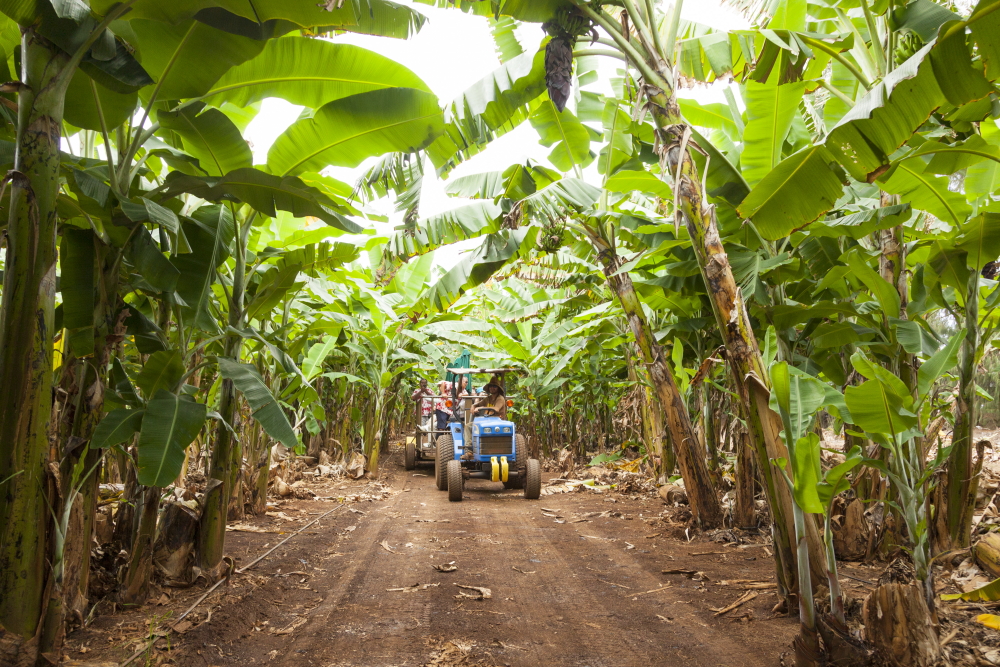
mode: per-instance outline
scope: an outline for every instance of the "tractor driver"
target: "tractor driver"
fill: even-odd
[[[507,404],[504,390],[502,385],[502,381],[499,375],[493,375],[489,383],[484,388],[485,394],[475,401],[474,410],[481,407],[492,408],[496,411],[497,416],[506,421],[507,415]]]

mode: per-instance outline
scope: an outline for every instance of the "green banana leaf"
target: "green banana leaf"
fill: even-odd
[[[278,137],[268,153],[268,167],[271,172],[280,176],[295,175],[309,171],[319,171],[330,165],[354,167],[369,157],[391,152],[416,152],[431,143],[443,131],[443,119],[435,94],[411,88],[388,88],[359,94],[337,100],[320,108],[313,117],[297,121]]]
[[[206,405],[199,403],[188,397],[175,395],[161,388],[148,403],[143,418],[137,447],[138,459],[138,482],[146,486],[168,486],[182,470],[185,449],[197,436],[205,422],[208,410]]]
[[[251,408],[254,417],[261,425],[267,434],[287,447],[292,448],[297,445],[297,438],[284,412],[258,372],[252,365],[244,364],[222,357],[217,357],[220,373],[225,378],[231,380],[238,390],[243,394]]]
[[[323,40],[286,37],[268,41],[259,55],[227,71],[214,85],[206,98],[207,103],[218,106],[228,102],[242,108],[268,97],[279,97],[291,103],[315,109],[335,100],[373,90],[398,87],[430,91],[425,83],[408,68],[384,56],[354,45],[333,43]]]

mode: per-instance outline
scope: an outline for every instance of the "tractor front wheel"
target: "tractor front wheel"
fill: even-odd
[[[404,462],[404,466],[406,470],[412,470],[417,466],[415,465],[416,459],[416,446],[414,441],[410,441],[408,440],[405,445]]]
[[[437,454],[435,460],[435,470],[436,486],[438,490],[444,491],[448,489],[448,484],[446,474],[446,465],[454,459],[454,448],[453,437],[449,434],[440,436],[437,440]]]
[[[464,482],[463,478],[461,462],[457,460],[452,460],[447,462],[447,480],[449,501],[456,502],[463,500],[463,486]]]
[[[524,488],[524,472],[528,454],[526,440],[525,436],[521,434],[516,434],[516,445],[515,460],[513,468],[519,473],[513,478],[508,481],[503,483],[505,488],[510,489],[520,489]]]
[[[526,477],[524,485],[524,499],[538,499],[540,496],[541,482],[541,471],[540,462],[536,459],[528,459],[526,463]]]

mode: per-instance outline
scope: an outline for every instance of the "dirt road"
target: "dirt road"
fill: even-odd
[[[186,666],[264,664],[286,666],[490,665],[603,666],[695,665],[728,666],[776,665],[796,629],[793,620],[770,613],[776,599],[773,590],[757,590],[758,596],[720,616],[714,614],[745,594],[745,588],[723,580],[773,580],[773,566],[763,547],[720,544],[703,538],[684,540],[683,527],[660,519],[665,506],[657,499],[634,499],[590,492],[549,495],[531,502],[493,482],[470,481],[462,503],[452,503],[434,487],[431,470],[406,471],[389,461],[390,496],[384,501],[356,503],[333,514],[294,539],[190,618],[195,625],[151,651],[154,660]],[[68,638],[68,649],[87,648],[107,660],[135,651],[122,617],[108,616]],[[254,523],[287,531],[333,506],[331,502],[294,501]],[[248,562],[280,539],[275,533],[232,532],[228,537],[238,565]],[[145,618],[169,619],[172,609],[181,609],[201,591],[190,590],[143,610]],[[663,569],[694,570],[699,575],[663,574]],[[489,599],[476,599],[482,592],[457,586],[489,588]]]

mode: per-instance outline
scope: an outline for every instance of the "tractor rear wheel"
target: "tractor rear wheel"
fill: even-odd
[[[406,470],[412,470],[415,468],[416,456],[416,446],[414,441],[407,440],[405,445],[404,462],[404,466]]]
[[[524,499],[538,499],[540,496],[541,482],[541,471],[540,462],[536,459],[528,459],[526,463],[526,477],[524,487]]]
[[[524,473],[526,462],[528,458],[526,439],[522,434],[516,434],[516,458],[513,467],[518,473],[515,477],[504,483],[504,487],[508,489],[520,489],[524,488]]]
[[[463,500],[463,486],[464,484],[461,461],[453,460],[447,462],[447,480],[449,501],[456,502]]]
[[[437,440],[437,454],[435,460],[435,470],[436,486],[438,490],[444,491],[448,489],[446,473],[446,464],[454,459],[454,448],[453,437],[449,434],[440,436]]]

